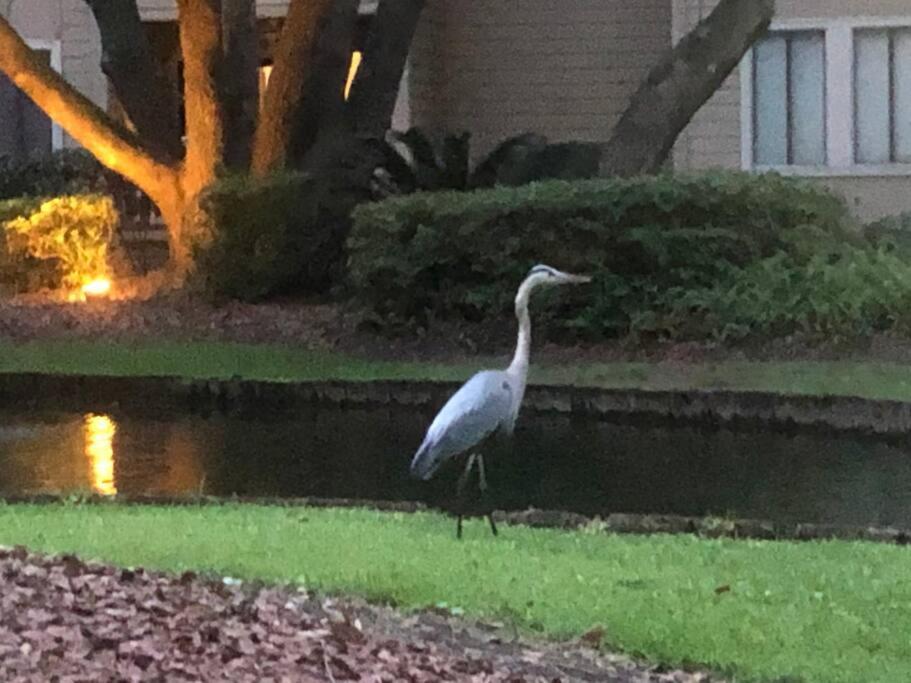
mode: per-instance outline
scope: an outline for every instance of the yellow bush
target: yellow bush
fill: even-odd
[[[110,198],[99,195],[60,196],[46,201],[28,214],[4,221],[3,226],[8,249],[11,254],[27,255],[37,259],[50,259],[58,262],[62,273],[64,286],[77,287],[91,280],[109,275],[108,255],[118,218],[117,213]]]

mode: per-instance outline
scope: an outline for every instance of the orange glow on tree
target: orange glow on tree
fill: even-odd
[[[352,85],[362,61],[363,55],[361,51],[354,51],[352,54],[347,78],[344,91],[344,99],[348,101]]]

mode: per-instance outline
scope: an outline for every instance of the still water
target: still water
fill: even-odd
[[[832,436],[687,427],[649,428],[617,425],[600,419],[523,415],[511,446],[488,455],[488,476],[496,504],[503,509],[543,508],[568,510],[590,515],[614,512],[730,515],[796,522],[911,526],[911,445],[852,436]],[[116,412],[0,414],[0,494],[82,492],[169,495],[312,496],[437,502],[450,493],[458,472],[451,466],[429,484],[409,480],[406,467],[433,413],[409,408],[346,408],[310,406],[294,413],[266,416],[234,416],[157,412],[143,415]]]

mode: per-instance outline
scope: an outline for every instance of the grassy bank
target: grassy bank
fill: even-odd
[[[414,609],[443,602],[472,616],[493,618],[553,637],[574,638],[597,624],[606,628],[608,645],[658,661],[699,663],[736,675],[737,680],[769,680],[790,677],[812,683],[911,681],[911,584],[906,580],[911,554],[907,548],[858,543],[783,543],[701,540],[684,536],[641,537],[509,528],[497,539],[490,536],[480,520],[468,524],[464,542],[454,540],[452,520],[433,514],[404,515],[355,510],[296,509],[238,506],[203,508],[166,508],[76,505],[46,506],[0,505],[0,542],[51,552],[74,551],[87,558],[168,570],[207,570],[240,578],[304,584],[310,588],[355,593]]]
[[[284,381],[326,380],[330,379],[364,381],[377,379],[462,380],[479,368],[504,366],[506,359],[480,357],[469,362],[449,363],[376,361],[325,351],[311,351],[282,346],[254,345],[207,342],[153,342],[137,344],[70,341],[17,343],[0,342],[0,372],[34,372],[130,376],[145,375],[167,375],[194,378],[232,378]],[[604,388],[757,390],[792,394],[849,395],[881,399],[911,400],[911,365],[869,362],[757,362],[733,361],[703,364],[591,363],[568,365],[533,364],[530,381],[543,384],[567,384]]]

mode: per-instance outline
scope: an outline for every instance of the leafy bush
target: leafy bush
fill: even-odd
[[[617,335],[633,331],[675,335],[685,328],[687,314],[667,294],[710,288],[733,272],[782,251],[799,263],[809,262],[822,238],[830,243],[860,242],[843,203],[814,184],[769,174],[712,173],[708,174],[567,182],[549,181],[516,188],[500,188],[469,193],[417,194],[359,207],[354,213],[354,227],[348,242],[350,280],[357,299],[385,324],[408,322],[426,323],[433,317],[481,320],[510,313],[516,285],[536,261],[596,275],[593,285],[560,292],[556,300],[536,314],[536,321],[576,330],[586,336]]]
[[[30,261],[49,262],[60,275],[60,284],[70,287],[79,286],[93,279],[109,275],[108,256],[117,221],[117,214],[110,199],[101,195],[62,196],[44,201],[32,199],[16,200],[0,203],[0,215],[6,239],[7,264],[15,271],[27,269]],[[21,274],[13,272],[13,279],[19,278]]]
[[[888,216],[868,224],[863,229],[863,233],[866,239],[876,246],[902,250],[906,253],[911,254],[911,212],[905,212],[892,216]]]
[[[84,150],[61,150],[46,158],[37,160],[17,161],[5,156],[0,156],[0,201],[20,197],[46,197],[99,191],[105,184],[105,171],[98,161]]]
[[[202,204],[214,227],[207,239],[195,245],[198,281],[211,296],[255,300],[286,290],[311,290],[325,287],[338,264],[344,235],[343,225],[348,219],[345,203],[335,197],[335,185],[325,178],[316,179],[302,173],[281,173],[264,179],[236,176],[223,179],[205,194]]]
[[[666,293],[665,302],[679,320],[687,320],[685,334],[692,337],[711,336],[726,340],[758,335],[773,336],[796,332],[829,337],[854,337],[882,330],[911,329],[911,261],[892,250],[867,246],[841,246],[833,254],[824,249],[803,262],[783,252],[740,268],[731,267],[726,276],[713,286],[699,290],[685,291],[677,290]]]

